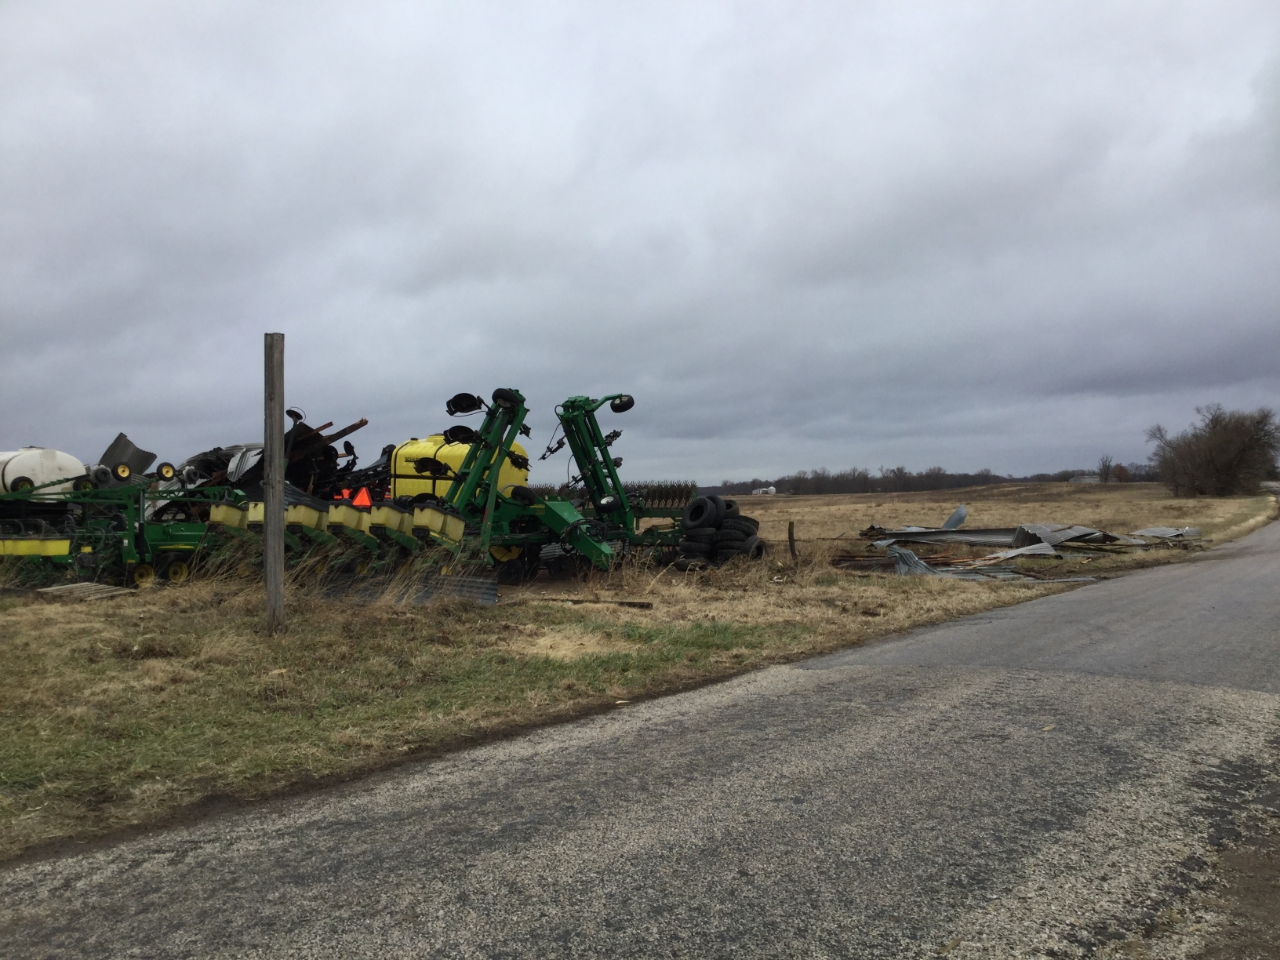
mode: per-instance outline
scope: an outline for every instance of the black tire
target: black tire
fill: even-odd
[[[715,540],[718,531],[712,527],[702,527],[684,531],[683,536],[684,539],[698,542],[709,543]]]
[[[563,554],[544,561],[542,565],[547,571],[550,578],[554,580],[566,580],[575,578],[577,573],[577,556]]]
[[[681,540],[678,545],[681,553],[688,555],[696,555],[703,556],[711,553],[714,549],[712,544],[703,542],[688,540]]]
[[[764,559],[768,551],[767,544],[757,536],[751,536],[743,544],[741,553],[749,559],[754,561]]]
[[[708,497],[697,497],[689,502],[685,507],[682,513],[682,525],[686,531],[704,527],[716,527],[718,509]]]
[[[731,542],[740,543],[744,541],[748,538],[747,534],[739,530],[728,528],[722,528],[717,533],[715,539],[717,544],[720,545]]]
[[[725,509],[725,520],[738,518],[740,515],[740,509],[737,501],[730,499],[724,499]]]
[[[79,492],[84,492],[95,489],[97,485],[94,482],[90,477],[86,476],[75,480],[73,484],[73,490]]]
[[[679,557],[673,563],[673,567],[680,572],[687,572],[691,570],[696,570],[705,569],[708,565],[707,560],[702,557]]]
[[[33,489],[35,485],[32,479],[24,476],[20,476],[15,478],[9,485],[10,492],[18,492]]]
[[[509,492],[509,498],[522,505],[527,506],[534,506],[537,502],[537,496],[527,487],[518,485],[512,487]]]
[[[716,506],[716,514],[713,526],[719,527],[725,518],[725,514],[726,508],[724,500],[718,496],[714,495],[710,495],[706,498]]]
[[[727,530],[735,530],[743,533],[745,538],[754,535],[758,532],[759,524],[756,520],[746,517],[739,517],[727,519],[722,523],[722,529]]]

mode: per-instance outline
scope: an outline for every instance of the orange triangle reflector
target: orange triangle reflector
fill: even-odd
[[[353,499],[352,504],[355,507],[372,507],[372,500],[367,488],[362,487]]]

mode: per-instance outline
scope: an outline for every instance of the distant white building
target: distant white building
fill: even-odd
[[[771,486],[755,489],[751,491],[752,495],[772,495],[776,494],[776,486],[770,485]]]

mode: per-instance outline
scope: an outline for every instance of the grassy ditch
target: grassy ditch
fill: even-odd
[[[494,608],[447,601],[427,607],[333,600],[294,588],[288,596],[289,632],[275,637],[261,635],[261,587],[235,580],[207,580],[95,602],[50,602],[28,595],[0,597],[0,860],[63,838],[91,838],[126,826],[158,823],[209,797],[257,798],[308,784],[346,777],[539,724],[613,708],[620,702],[683,689],[772,663],[783,662],[1066,589],[1054,584],[993,584],[846,574],[826,564],[827,543],[806,544],[798,569],[779,560],[695,574],[633,566],[584,583],[539,583],[508,591]],[[1270,499],[1247,506],[1258,523],[1272,510]],[[652,603],[649,609],[617,606],[617,598]],[[1137,525],[1166,521],[1150,515]]]

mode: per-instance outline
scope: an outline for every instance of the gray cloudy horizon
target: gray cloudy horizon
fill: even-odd
[[[286,332],[287,400],[318,422],[372,421],[352,438],[367,464],[382,445],[442,429],[447,396],[513,385],[529,397],[536,454],[549,438],[555,402],[574,394],[634,393],[618,446],[628,478],[768,478],[801,469],[896,466],[1021,474],[1145,459],[1147,426],[1185,427],[1208,402],[1249,409],[1280,404],[1280,7],[1259,2],[1036,5],[1008,3],[278,4],[48,3],[0,6],[0,450],[35,443],[94,460],[118,430],[167,459],[261,436],[261,333]],[[551,482],[565,469],[563,452],[533,478]]]

